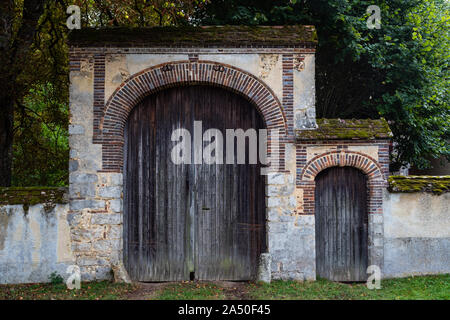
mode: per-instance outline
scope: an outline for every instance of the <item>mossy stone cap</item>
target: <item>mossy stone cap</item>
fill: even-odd
[[[195,27],[191,26],[179,27],[162,27],[140,28],[119,27],[99,28],[84,28],[77,30],[72,30],[69,34],[69,44],[73,46],[86,47],[98,47],[109,46],[126,47],[145,46],[149,47],[156,46],[191,46],[195,47],[208,46],[238,47],[249,46],[265,46],[269,47],[278,46],[285,47],[296,46],[316,48],[317,40],[317,35],[314,26],[294,25],[287,26],[209,26]]]
[[[45,209],[52,209],[57,204],[63,204],[68,202],[66,195],[68,190],[64,187],[11,187],[7,188],[0,188],[0,205],[23,205],[26,211],[31,206],[38,204],[43,204]]]
[[[380,119],[317,119],[318,128],[309,130],[296,130],[296,137],[297,141],[320,140],[362,140],[385,139],[391,139],[392,133],[386,120],[382,118]]]
[[[392,192],[402,193],[403,192],[407,193],[410,192],[430,192],[436,194],[442,194],[450,191],[450,176],[392,176],[388,178],[389,186],[389,191]]]

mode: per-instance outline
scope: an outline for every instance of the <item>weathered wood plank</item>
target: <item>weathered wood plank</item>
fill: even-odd
[[[134,108],[129,117],[125,131],[124,200],[124,260],[131,277],[139,281],[165,281],[188,280],[193,274],[197,280],[246,280],[254,278],[259,254],[266,250],[265,216],[265,177],[260,175],[260,165],[195,164],[175,165],[171,160],[171,134],[175,128],[186,128],[193,135],[194,121],[203,121],[203,132],[210,128],[217,128],[225,135],[226,129],[265,128],[262,118],[251,104],[241,97],[223,89],[204,86],[190,86],[164,90],[147,98]],[[210,142],[203,142],[205,147]]]
[[[316,220],[316,268],[317,276],[335,281],[364,281],[368,278],[366,272],[368,261],[367,196],[367,177],[357,169],[349,167],[334,167],[321,172],[316,178],[315,202]]]

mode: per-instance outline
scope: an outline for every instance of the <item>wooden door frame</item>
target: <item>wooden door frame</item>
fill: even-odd
[[[314,216],[315,212],[315,179],[319,172],[331,167],[340,166],[344,166],[353,167],[363,172],[368,177],[368,194],[367,201],[368,223],[368,265],[374,265],[379,266],[383,271],[384,255],[383,242],[384,237],[383,216],[383,200],[386,184],[385,172],[379,163],[369,155],[359,152],[346,149],[341,149],[319,154],[308,161],[302,170],[298,180],[298,188],[303,189],[303,198],[304,214]],[[313,254],[316,255],[314,242]],[[316,269],[314,264],[314,270]]]
[[[258,254],[262,254],[267,253],[268,247],[268,229],[267,218],[268,216],[267,203],[265,200],[264,209],[264,216],[259,218],[264,220],[264,236],[263,248],[261,252],[258,252]],[[124,196],[124,201],[127,200],[125,187],[126,187],[125,181],[126,177],[125,173],[128,148],[128,144],[127,144],[125,139],[123,149],[124,158],[123,175],[124,183],[122,189]],[[122,244],[124,244],[129,230],[126,230],[125,208],[126,204],[124,202],[122,215],[123,219],[122,232]],[[260,113],[258,115],[258,110],[251,101],[247,99],[243,99],[243,101],[246,100],[249,107],[254,108],[257,114],[260,118],[260,122],[261,126],[259,129],[266,129],[266,124],[263,117]],[[261,183],[257,185],[264,188],[264,194],[267,194],[267,177],[262,175]],[[219,87],[220,90],[225,90],[230,92],[230,94],[235,95],[241,99],[242,99],[242,95],[236,93],[228,89]],[[176,86],[180,88],[191,86],[200,85],[205,86],[205,84],[199,84],[187,84]],[[124,128],[124,139],[126,136],[126,129],[128,125],[128,120]],[[123,254],[122,258],[124,262],[125,255],[126,251],[123,246]],[[160,90],[150,94],[147,98],[154,94],[158,94],[162,91]],[[248,118],[248,113],[246,113],[244,118]],[[131,115],[134,108],[129,111]],[[237,282],[241,280],[236,279]],[[171,279],[166,281],[172,281]],[[216,86],[210,86],[213,87],[218,87]]]
[[[369,266],[368,262],[368,256],[369,251],[368,238],[369,235],[368,224],[369,215],[368,210],[368,201],[370,194],[369,180],[366,174],[362,171],[354,167],[348,166],[334,166],[325,169],[321,171],[316,175],[315,180],[315,202],[318,196],[317,191],[318,178],[322,178],[324,173],[325,175],[329,171],[338,168],[349,168],[353,170],[358,172],[358,178],[364,179],[365,191],[364,199],[365,201],[364,205],[363,216],[360,215],[361,211],[359,213],[358,218],[363,220],[363,224],[367,224],[367,229],[365,229],[365,234],[361,236],[366,238],[360,238],[357,240],[364,240],[366,247],[363,249],[367,251],[364,254],[367,259],[364,263],[367,263],[367,267]],[[315,227],[315,231],[316,241],[315,245],[316,261],[316,265],[319,258],[317,251],[318,245],[317,240],[318,222],[316,219]],[[351,282],[356,281],[360,281],[362,280],[349,279],[347,280],[331,280],[334,281]],[[336,241],[342,239],[339,234],[335,234],[336,238],[332,241]],[[331,277],[335,277],[337,275],[332,272]],[[351,244],[353,246],[357,244],[353,241]],[[319,204],[316,201],[315,207]],[[339,278],[343,277],[341,275],[336,277]],[[326,225],[325,228],[322,224],[322,228],[326,229]],[[316,211],[317,216],[317,208],[315,208]],[[321,185],[323,186],[323,182]],[[362,190],[359,192],[363,192]],[[342,175],[339,176],[342,177]]]

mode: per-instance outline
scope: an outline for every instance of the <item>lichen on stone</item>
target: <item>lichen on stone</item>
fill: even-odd
[[[317,119],[318,129],[302,130],[296,130],[296,137],[297,141],[316,140],[362,140],[385,139],[389,139],[392,137],[392,133],[386,120],[382,118],[380,119]]]
[[[67,203],[66,193],[67,195],[67,188],[61,187],[10,187],[8,188],[0,188],[0,205],[23,205],[24,211],[28,212],[29,207],[38,204],[43,204],[44,210],[49,213],[58,204],[63,204]]]
[[[406,192],[404,193],[413,192],[430,192],[439,195],[450,191],[450,176],[392,176],[388,178],[389,186],[388,188],[390,192],[397,193]]]

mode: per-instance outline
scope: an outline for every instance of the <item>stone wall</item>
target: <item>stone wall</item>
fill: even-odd
[[[85,280],[102,279],[109,276],[109,270],[122,260],[122,173],[114,168],[121,168],[121,147],[113,152],[110,146],[117,141],[104,140],[99,144],[103,113],[102,108],[111,100],[118,88],[122,88],[135,75],[159,65],[175,64],[180,61],[201,64],[201,60],[223,65],[236,75],[238,70],[265,85],[280,104],[284,116],[275,116],[274,112],[267,115],[270,126],[287,125],[291,127],[281,138],[280,154],[283,172],[269,176],[267,180],[268,248],[272,256],[272,270],[274,278],[293,279],[315,279],[313,255],[308,247],[314,247],[314,234],[311,230],[313,217],[300,217],[296,214],[297,198],[295,185],[296,177],[295,147],[293,140],[294,112],[303,111],[302,126],[314,127],[315,106],[314,73],[314,52],[310,50],[285,48],[187,49],[180,48],[154,49],[77,48],[73,47],[70,54],[71,67],[70,106],[71,115],[69,131],[70,137],[70,209],[68,215],[73,241],[73,254]],[[164,82],[163,74],[158,71],[151,78],[160,74],[159,81]],[[132,87],[126,94],[134,93]],[[305,249],[296,249],[297,244]],[[116,127],[122,124],[122,120],[117,123]],[[135,94],[142,94],[139,89]],[[298,81],[305,82],[302,86]]]
[[[315,243],[314,216],[301,215],[297,212],[298,190],[295,185],[296,177],[296,148],[294,144],[286,144],[286,173],[279,173],[268,176],[267,187],[267,213],[268,217],[267,221],[269,245],[268,248],[272,260],[271,267],[273,279],[294,280],[315,280]]]
[[[75,264],[75,256],[73,255],[70,229],[67,218],[68,204],[57,204],[50,206],[44,203],[25,206],[21,204],[9,205],[0,204],[0,284],[48,282],[50,274],[54,272],[66,278],[67,266]]]
[[[29,197],[20,191],[24,204],[18,204],[18,199],[3,190],[0,205],[0,284],[46,282],[54,271],[65,278],[68,265],[78,265],[82,272],[82,281],[112,279],[111,269],[121,260],[122,246],[122,203],[119,192],[122,179],[121,174],[97,174],[97,180],[87,175],[81,178],[94,185],[93,199],[89,200],[89,209],[76,207],[87,203],[72,201],[71,208],[60,199],[52,195],[46,197],[47,190],[38,192],[44,194],[41,203],[36,203],[36,196]],[[428,192],[395,193],[384,190],[383,215],[369,215],[369,224],[373,232],[383,236],[375,238],[374,248],[383,261],[381,265],[384,278],[402,277],[418,275],[450,273],[450,193],[435,194]],[[271,279],[315,280],[315,234],[314,215],[303,215],[298,212],[294,174],[288,171],[284,173],[268,175],[268,225],[269,253],[271,257]],[[288,145],[287,159],[292,159],[293,145]],[[288,160],[287,168],[293,167]]]
[[[391,193],[385,190],[384,195],[384,267],[383,274],[386,278],[445,273],[450,273],[450,193],[444,193],[438,196],[428,192],[398,193]]]

